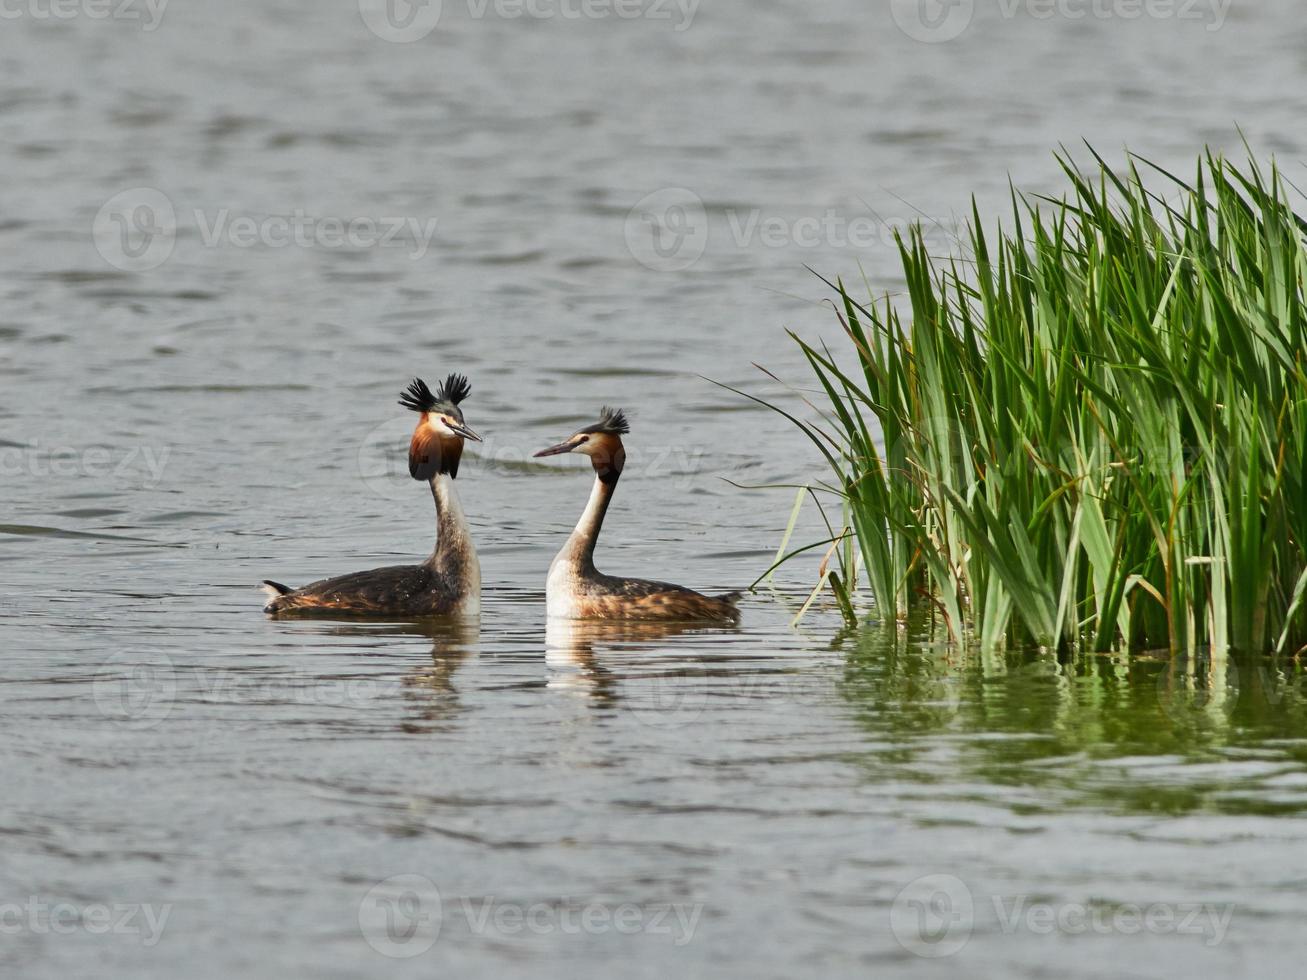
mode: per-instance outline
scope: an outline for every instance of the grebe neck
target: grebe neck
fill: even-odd
[[[434,550],[429,562],[436,570],[454,577],[469,578],[473,568],[479,568],[469,526],[451,478],[448,474],[440,473],[431,477],[430,482],[437,514],[437,538]]]
[[[620,474],[610,471],[596,474],[589,500],[576,526],[558,557],[581,566],[589,571],[594,571],[593,552]]]

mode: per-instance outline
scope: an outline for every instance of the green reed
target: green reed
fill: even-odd
[[[831,558],[843,569],[830,580],[847,615],[850,591],[864,578],[882,618],[902,621],[915,609],[932,608],[958,638],[974,637],[987,647],[1010,643],[1113,649],[1301,650],[1307,642],[1307,316],[1307,225],[1294,214],[1279,171],[1236,166],[1210,153],[1200,160],[1192,184],[1140,161],[1169,196],[1146,186],[1134,161],[1120,177],[1095,153],[1095,173],[1085,177],[1065,154],[1058,159],[1072,187],[1063,199],[1014,197],[1010,222],[987,233],[975,208],[962,236],[967,256],[939,259],[928,253],[920,227],[898,241],[908,292],[903,310],[888,297],[861,303],[837,282],[839,317],[858,367],[847,372],[829,349],[795,336],[826,396],[817,422],[785,413],[826,455],[848,524],[843,535],[833,526]]]

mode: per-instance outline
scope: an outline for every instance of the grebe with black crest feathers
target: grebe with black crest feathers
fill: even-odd
[[[288,615],[409,618],[433,616],[471,617],[479,614],[480,569],[467,522],[452,482],[456,478],[465,439],[482,441],[466,424],[460,405],[471,390],[466,377],[451,373],[434,394],[421,379],[415,379],[400,396],[399,404],[420,416],[409,445],[409,471],[412,479],[429,481],[437,513],[437,541],[432,555],[422,564],[384,567],[322,580],[297,589],[265,580],[263,585],[270,598],[263,610],[270,615]]]

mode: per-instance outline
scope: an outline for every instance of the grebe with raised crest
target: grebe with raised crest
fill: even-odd
[[[384,567],[322,580],[295,590],[267,579],[262,585],[270,597],[263,610],[272,615],[358,616],[408,618],[434,616],[472,617],[479,613],[480,569],[467,522],[454,487],[465,439],[482,441],[465,423],[460,404],[471,391],[466,377],[451,373],[434,394],[421,379],[415,379],[401,395],[399,404],[420,416],[409,444],[409,472],[412,479],[429,481],[437,513],[437,541],[432,555],[422,564]]]

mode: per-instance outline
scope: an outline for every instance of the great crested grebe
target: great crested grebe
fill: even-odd
[[[738,592],[712,597],[669,583],[605,575],[596,570],[593,560],[595,545],[626,458],[621,437],[629,432],[629,426],[622,411],[603,407],[599,422],[580,429],[563,442],[533,454],[540,457],[576,452],[590,457],[596,479],[587,505],[571,536],[551,564],[547,580],[547,615],[568,619],[653,620],[692,622],[735,622],[739,615],[736,604],[741,596]]]
[[[266,579],[263,585],[270,598],[263,610],[270,614],[379,617],[474,616],[479,613],[480,569],[466,519],[453,486],[465,440],[482,441],[466,424],[459,405],[471,391],[464,376],[451,373],[434,395],[422,379],[415,379],[401,395],[399,404],[421,415],[409,446],[409,472],[413,479],[430,482],[437,515],[437,540],[433,555],[421,564],[384,567],[322,580],[296,590]]]

